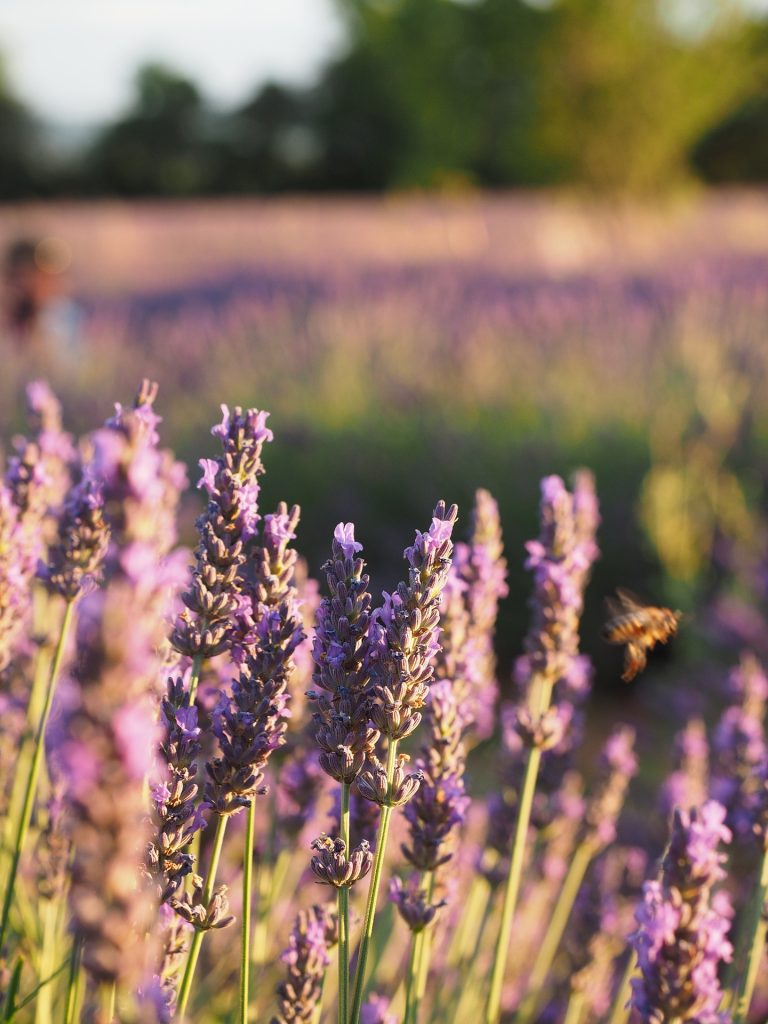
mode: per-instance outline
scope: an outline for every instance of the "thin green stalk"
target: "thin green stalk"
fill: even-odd
[[[37,722],[42,711],[50,671],[51,649],[45,644],[39,648],[36,654],[27,713],[27,725],[21,743],[4,828],[6,844],[10,849],[11,836],[15,835],[15,830],[18,826],[22,810],[25,788],[29,775],[34,748],[34,740]]]
[[[421,1003],[425,995],[430,963],[434,930],[430,925],[423,933],[420,956],[417,964],[416,989],[413,1017],[414,1022],[418,1021]],[[435,875],[434,871],[428,871],[425,876],[424,882],[428,902],[431,903],[434,897]]]
[[[566,1013],[563,1024],[580,1024],[584,1012],[585,1004],[584,993],[572,988],[569,1000]]]
[[[506,885],[485,1018],[486,1024],[497,1024],[500,1019],[502,987],[508,959],[512,925],[521,884],[526,845],[536,783],[541,760],[541,749],[532,746],[527,760],[511,856],[509,872]],[[531,705],[540,715],[546,713],[551,697],[552,683],[545,679],[537,679],[532,686]]]
[[[42,991],[48,991],[48,987],[52,981],[62,973],[70,963],[69,958],[49,975],[42,980],[32,991],[28,993],[22,1001],[15,1005],[13,1013],[15,1013],[22,1009],[34,1001]]]
[[[189,683],[189,701],[190,705],[194,704],[196,693],[199,683],[203,661],[202,655],[198,654],[193,657]],[[201,632],[205,627],[205,619],[200,624]]]
[[[608,1024],[625,1024],[629,1018],[629,1002],[631,994],[631,980],[637,968],[637,961],[636,952],[632,950],[614,998],[608,1019]]]
[[[45,978],[53,975],[53,965],[55,961],[55,950],[57,926],[57,906],[55,900],[44,900],[42,912],[43,922],[43,937],[39,969],[39,976]],[[51,1024],[52,994],[51,988],[39,985],[40,993],[35,1009],[35,1024]]]
[[[16,877],[33,810],[44,751],[44,738],[65,646],[73,616],[74,602],[69,600],[66,605],[49,677],[44,704],[37,728],[33,758],[26,786],[23,805],[16,836],[11,864],[7,880],[0,925],[0,948],[2,948],[7,929]]]
[[[752,901],[749,905],[745,936],[747,945],[744,951],[747,957],[747,968],[740,978],[734,993],[735,1014],[733,1018],[734,1024],[742,1024],[746,1021],[760,965],[764,952],[768,924],[765,919],[764,911],[768,889],[768,846],[766,846],[761,864],[759,880]]]
[[[542,760],[542,753],[539,746],[531,746],[526,763],[512,849],[502,911],[502,917],[499,933],[485,1012],[485,1024],[499,1024],[502,1004],[502,989],[509,956],[509,947],[512,937],[512,929],[522,878],[522,866],[525,859],[525,848],[539,770]],[[530,709],[539,715],[546,714],[552,695],[552,681],[546,678],[539,677],[530,684]]]
[[[352,1007],[349,1020],[350,1024],[358,1024],[361,1011],[365,984],[366,969],[373,927],[392,810],[391,806],[384,806],[381,810],[373,868],[370,883],[355,979]],[[392,740],[389,747],[386,771],[390,791],[395,767],[398,741]]]
[[[338,888],[338,912],[339,930],[338,953],[338,1024],[347,1024],[349,1004],[349,887]],[[350,849],[350,785],[342,782],[341,791],[340,838],[344,842],[348,857]]]
[[[534,964],[528,977],[526,992],[515,1018],[516,1024],[528,1024],[534,1017],[540,1005],[551,966],[557,953],[575,901],[587,870],[595,850],[593,841],[585,841],[578,846],[572,858],[535,960]]]
[[[248,808],[245,845],[244,850],[241,946],[240,1003],[239,1024],[247,1024],[248,1018],[249,995],[250,951],[250,940],[252,885],[255,821],[255,798],[251,797]]]
[[[205,931],[197,928],[193,936],[178,996],[178,1018],[183,1021],[190,994],[191,987]],[[206,907],[212,898],[217,870],[226,831],[229,816],[221,815],[218,819],[206,884],[203,892],[202,901]]]
[[[116,1009],[117,986],[115,982],[109,983],[106,982],[99,985],[98,996],[101,1012],[100,1020],[106,1024],[110,1024],[114,1021]]]
[[[414,1019],[418,976],[420,963],[423,951],[424,930],[412,934],[412,940],[410,944],[410,952],[406,978],[406,1003],[403,1024],[412,1024]]]
[[[81,940],[77,937],[73,942],[69,962],[69,969],[65,1010],[65,1024],[74,1024],[79,994]]]

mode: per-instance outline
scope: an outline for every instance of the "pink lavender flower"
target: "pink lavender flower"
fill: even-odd
[[[720,963],[731,960],[732,948],[727,939],[732,913],[727,894],[714,888],[725,876],[722,865],[726,857],[718,851],[720,844],[730,842],[731,832],[725,825],[726,809],[712,800],[700,809],[674,812],[669,846],[662,861],[660,878],[644,885],[642,902],[636,912],[638,928],[631,938],[637,954],[641,977],[633,980],[632,1005],[645,1021],[661,1024],[667,1020],[694,1021],[698,1024],[722,1024],[720,1006],[723,995],[718,978]]]
[[[397,1024],[397,1019],[396,1015],[389,1012],[389,1000],[373,993],[362,1006],[360,1020],[360,1024]]]

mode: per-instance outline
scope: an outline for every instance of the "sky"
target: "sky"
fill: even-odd
[[[256,85],[271,77],[293,82],[310,81],[324,61],[342,44],[341,26],[331,0],[0,0],[0,49],[6,60],[10,79],[17,94],[47,120],[64,124],[85,125],[109,119],[125,106],[131,94],[131,79],[138,65],[150,59],[158,59],[191,76],[211,100],[223,106],[243,99]]]

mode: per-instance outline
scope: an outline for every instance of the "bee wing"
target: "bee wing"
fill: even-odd
[[[616,597],[623,614],[636,611],[648,607],[648,602],[641,599],[631,591],[619,586],[616,590]]]
[[[642,646],[632,643],[628,643],[625,650],[624,671],[621,677],[623,681],[628,682],[632,681],[645,667],[647,662],[645,650]]]

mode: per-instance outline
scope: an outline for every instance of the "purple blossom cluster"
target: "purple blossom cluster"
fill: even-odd
[[[632,937],[641,975],[633,981],[632,1004],[643,1020],[660,1024],[669,1020],[694,1021],[704,1024],[722,1024],[721,1004],[723,996],[718,975],[720,965],[730,960],[733,951],[728,937],[732,915],[730,902],[724,890],[715,888],[726,876],[723,866],[726,857],[719,849],[721,844],[730,842],[731,833],[725,824],[726,810],[715,801],[709,801],[699,809],[674,812],[669,846],[662,861],[659,880],[644,883],[642,901],[636,913],[638,928]]]
[[[655,880],[645,880],[647,863],[659,853],[658,832],[637,814],[648,788],[628,789],[638,769],[634,728],[613,723],[591,773],[575,756],[588,716],[591,665],[579,649],[580,618],[597,546],[598,507],[592,477],[580,471],[570,492],[558,476],[542,481],[539,537],[525,548],[534,583],[530,628],[514,672],[515,698],[498,709],[494,630],[507,573],[498,509],[489,493],[478,490],[467,542],[452,543],[457,509],[438,502],[429,525],[404,551],[408,576],[376,606],[353,523],[338,523],[324,572],[324,598],[295,551],[300,509],[282,503],[266,514],[259,503],[263,445],[272,439],[263,411],[226,407],[213,433],[222,451],[201,463],[207,500],[190,575],[176,535],[184,468],[160,445],[155,386],[144,381],[135,400],[77,446],[63,428],[57,401],[40,382],[29,389],[33,437],[17,440],[0,486],[0,754],[4,770],[18,747],[19,778],[0,802],[6,836],[17,836],[11,884],[4,890],[0,972],[6,1018],[37,998],[41,1020],[80,1001],[84,1020],[105,1020],[112,997],[120,1020],[156,1024],[226,1015],[235,959],[221,931],[238,917],[242,923],[240,1019],[329,1024],[338,1003],[340,1024],[389,1024],[484,1017],[491,1024],[513,1008],[519,1023],[620,1019],[627,997],[639,1022],[717,1024],[761,1015],[768,786],[765,730],[768,682],[758,660],[746,654],[729,679],[723,713],[689,718],[677,735],[673,770],[659,788],[672,833]],[[490,736],[500,726],[503,753],[498,790],[484,800],[470,796],[493,754]],[[381,883],[401,920],[375,925]],[[312,881],[333,889],[339,905],[310,904]],[[724,843],[739,843],[733,879],[726,889]],[[517,955],[505,958],[499,920],[509,922]],[[737,925],[745,961],[729,969]],[[299,692],[306,684],[313,715],[302,714]],[[230,913],[228,891],[233,881],[243,882]],[[338,947],[338,986],[330,955]]]

